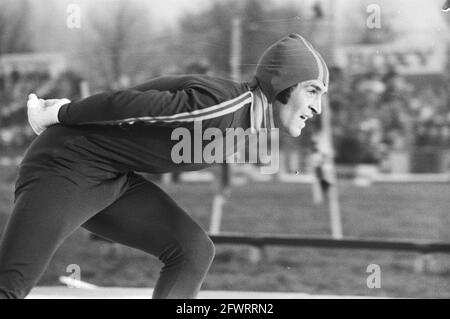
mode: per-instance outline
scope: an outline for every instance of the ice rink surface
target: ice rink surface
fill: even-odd
[[[54,287],[37,287],[33,289],[27,299],[150,299],[153,291],[151,288],[127,288],[107,287],[88,289],[71,288],[60,286]],[[212,291],[206,290],[200,292],[199,299],[342,299],[368,299],[373,297],[357,296],[314,295],[304,293],[264,292],[242,291]]]

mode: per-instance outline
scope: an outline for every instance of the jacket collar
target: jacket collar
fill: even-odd
[[[256,89],[251,92],[253,97],[250,109],[250,121],[251,129],[252,133],[257,133],[263,129],[270,130],[275,128],[273,116],[273,111],[272,104],[268,102],[268,99],[258,86]]]

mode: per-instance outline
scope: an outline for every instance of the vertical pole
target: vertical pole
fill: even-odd
[[[230,166],[226,163],[222,163],[221,166],[220,176],[217,190],[214,196],[212,206],[212,211],[210,225],[210,233],[213,235],[217,235],[220,233],[220,229],[223,212],[223,207],[226,202],[227,197],[229,197],[231,191],[230,186],[229,175],[228,171]]]
[[[242,43],[241,45],[242,30],[241,28],[242,22],[240,17],[237,16],[232,18],[231,33],[231,39],[230,60],[231,76],[234,81],[239,81],[241,78],[241,68],[240,70],[241,61]]]
[[[210,234],[213,235],[218,235],[220,232],[221,223],[223,211],[223,207],[225,203],[225,198],[224,193],[220,191],[214,195],[212,206],[212,211],[210,225]]]
[[[242,39],[242,21],[239,15],[232,18],[231,46],[230,59],[231,76],[234,81],[241,81],[241,67]],[[249,259],[251,263],[256,264],[260,262],[263,255],[262,251],[262,247],[250,247],[249,255]],[[228,165],[227,163],[223,165]]]
[[[321,117],[322,127],[324,138],[326,157],[323,169],[324,172],[328,177],[331,183],[327,194],[327,198],[329,207],[330,221],[330,226],[333,239],[343,239],[342,222],[340,208],[339,197],[334,159],[334,155],[332,139],[331,117],[331,113],[329,101],[328,97],[324,97]]]
[[[90,89],[88,81],[82,80],[84,81],[81,81],[79,85],[80,85],[80,93],[82,98],[86,98],[86,97],[90,96]]]
[[[221,164],[220,177],[218,189],[213,199],[210,226],[210,232],[212,235],[216,235],[220,233],[221,223],[223,212],[223,207],[226,201],[226,199],[230,194],[230,183],[229,179],[230,171],[228,163]],[[236,16],[231,20],[231,35],[230,39],[231,43],[230,54],[230,61],[231,76],[234,81],[239,81],[241,78],[241,72],[240,68],[241,62],[241,40],[242,34],[240,17]]]
[[[330,224],[332,236],[335,239],[342,239],[343,237],[342,222],[340,208],[339,197],[334,159],[333,143],[331,119],[332,116],[330,106],[329,98],[327,94],[323,100],[323,105],[321,119],[322,128],[327,148],[330,153],[325,164],[332,180],[330,187],[327,193],[330,217]],[[332,60],[332,64],[335,65],[336,39],[336,34],[337,36],[336,27],[337,27],[335,13],[335,0],[329,0],[329,9],[330,27],[331,29],[329,33],[331,38],[330,40]]]

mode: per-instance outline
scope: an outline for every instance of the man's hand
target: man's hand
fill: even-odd
[[[52,99],[46,100],[40,99],[34,94],[30,94],[27,104],[28,118],[29,123],[35,133],[39,135],[48,127],[54,124],[59,123],[58,116],[59,109],[65,104],[70,103],[70,100],[66,99]]]

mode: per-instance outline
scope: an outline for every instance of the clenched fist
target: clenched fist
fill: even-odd
[[[58,116],[59,109],[64,105],[71,102],[67,99],[52,99],[46,100],[40,99],[34,94],[30,94],[27,104],[28,120],[30,125],[35,133],[39,135],[48,127],[54,124],[59,123]]]

